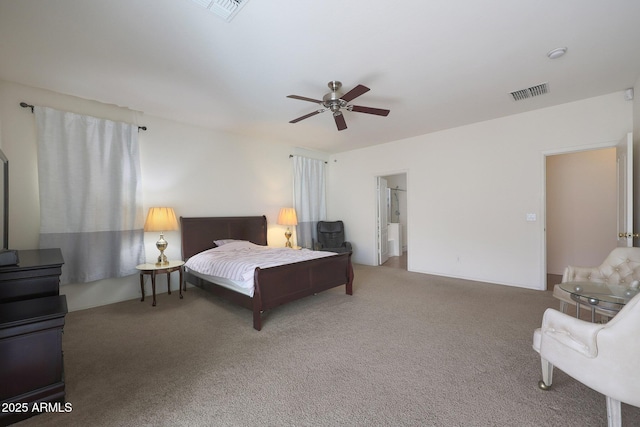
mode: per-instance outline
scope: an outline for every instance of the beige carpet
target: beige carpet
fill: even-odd
[[[157,307],[135,300],[68,314],[63,341],[68,402],[73,405],[72,413],[39,415],[17,425],[30,426],[421,426],[606,426],[606,399],[556,369],[553,390],[545,392],[536,388],[540,375],[539,357],[531,347],[532,331],[539,326],[544,308],[558,306],[550,293],[424,275],[391,268],[355,266],[354,296],[344,295],[344,286],[276,309],[267,314],[261,333],[252,329],[251,311],[225,303],[194,287],[180,300],[177,293],[159,295]],[[640,409],[622,404],[624,426],[640,426]]]

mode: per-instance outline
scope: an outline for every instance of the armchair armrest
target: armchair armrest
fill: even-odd
[[[553,309],[547,309],[544,314],[541,331],[543,336],[542,339],[544,341],[546,337],[552,338],[561,344],[589,358],[594,358],[598,355],[597,340],[597,335],[600,330],[604,328],[604,325],[584,321],[565,314]]]

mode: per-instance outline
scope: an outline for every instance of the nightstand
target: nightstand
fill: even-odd
[[[157,265],[154,263],[149,263],[141,264],[135,267],[140,271],[140,283],[142,295],[141,302],[143,302],[145,297],[144,284],[144,275],[146,274],[151,275],[152,289],[153,301],[152,305],[156,307],[156,274],[166,274],[167,276],[168,294],[171,295],[171,289],[170,274],[175,271],[179,271],[179,290],[180,298],[183,298],[182,292],[183,274],[183,269],[184,261],[178,260],[174,260],[165,265]],[[184,289],[186,292],[186,283]]]

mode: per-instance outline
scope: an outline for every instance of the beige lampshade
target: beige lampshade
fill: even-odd
[[[298,224],[296,212],[294,208],[281,208],[278,216],[277,223],[281,225],[293,226]]]
[[[178,230],[178,223],[173,208],[165,207],[153,207],[149,209],[144,226],[144,231],[157,231],[161,232]]]

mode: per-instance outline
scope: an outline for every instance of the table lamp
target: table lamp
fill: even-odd
[[[290,239],[292,234],[290,230],[289,226],[294,226],[298,225],[296,212],[294,208],[281,208],[278,217],[277,223],[280,225],[286,225],[287,229],[285,233],[285,236],[287,240],[285,246],[291,248],[292,246]]]
[[[149,209],[144,226],[144,231],[160,231],[160,237],[156,244],[156,246],[160,252],[160,254],[156,263],[156,266],[168,265],[169,263],[164,252],[168,245],[168,243],[163,237],[164,232],[169,231],[178,230],[178,223],[173,208],[163,207],[153,207]]]

